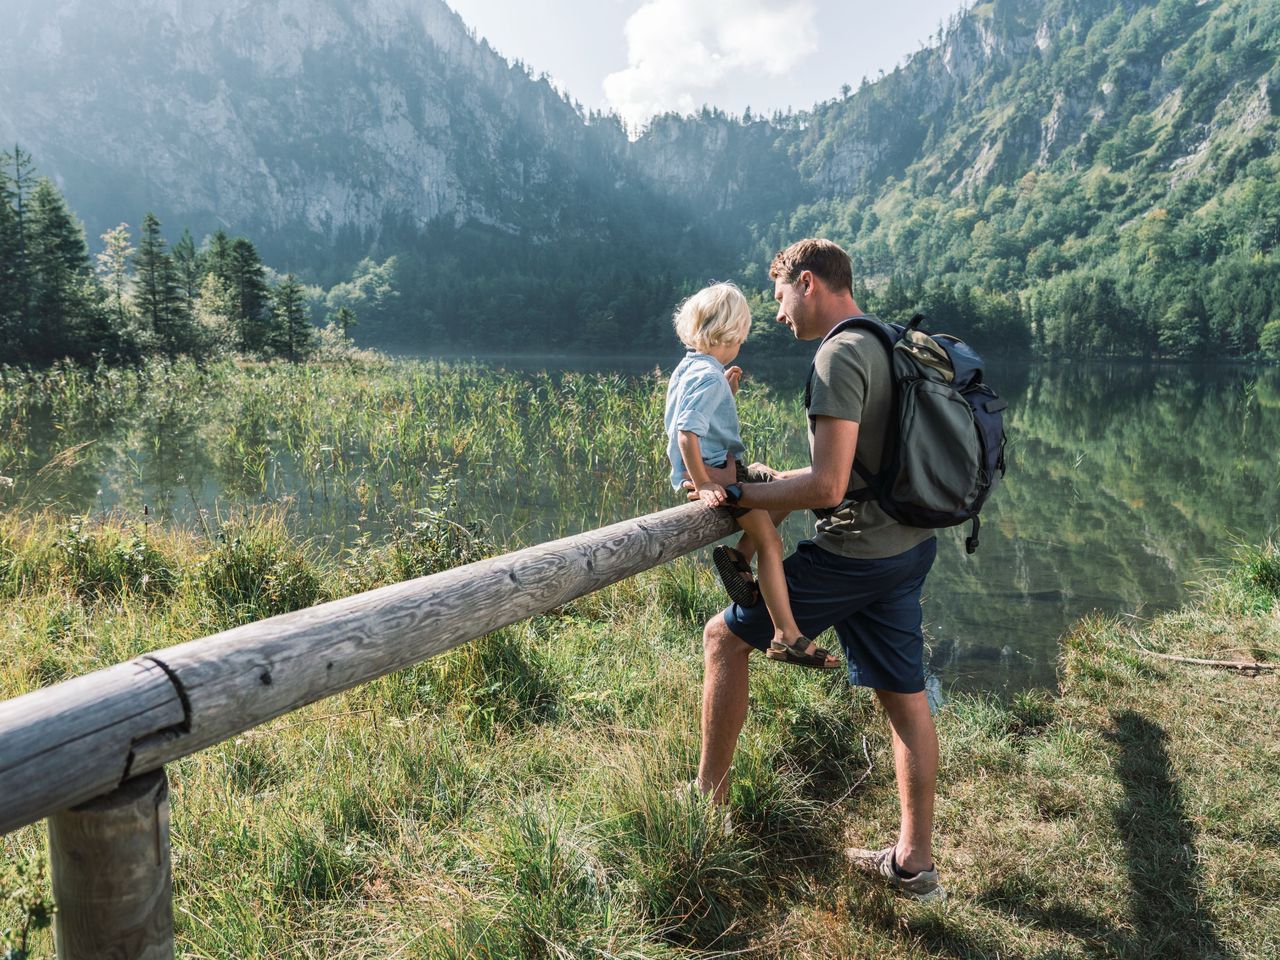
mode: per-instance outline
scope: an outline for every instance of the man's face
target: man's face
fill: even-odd
[[[813,279],[807,271],[802,271],[794,284],[788,283],[781,278],[775,278],[775,298],[779,305],[776,318],[778,322],[786,323],[797,340],[813,339],[816,334],[812,329],[812,306],[804,296],[812,287]]]

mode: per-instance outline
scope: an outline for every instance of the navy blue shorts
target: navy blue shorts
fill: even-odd
[[[833,626],[846,654],[850,684],[903,693],[924,691],[921,589],[936,556],[937,540],[931,537],[904,553],[892,557],[876,559],[847,558],[825,551],[807,539],[783,563],[794,618],[805,636],[813,639]],[[732,633],[758,649],[766,650],[776,631],[763,600],[748,609],[735,604],[723,611],[724,621]]]

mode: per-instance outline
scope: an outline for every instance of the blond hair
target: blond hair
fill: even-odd
[[[673,317],[673,323],[677,336],[687,348],[707,353],[710,347],[740,343],[746,339],[751,323],[751,314],[746,298],[734,283],[723,282],[711,285],[695,293],[680,304]]]

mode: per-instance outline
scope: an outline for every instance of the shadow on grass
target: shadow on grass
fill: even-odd
[[[1195,852],[1195,829],[1187,818],[1183,799],[1165,745],[1167,737],[1163,728],[1134,711],[1114,714],[1114,742],[1120,747],[1116,773],[1124,787],[1125,799],[1116,812],[1117,827],[1126,847],[1132,902],[1132,915],[1136,934],[1131,955],[1212,960],[1229,956],[1204,908],[1200,871]]]
[[[1129,883],[1131,927],[1120,928],[1058,900],[1033,878],[1022,874],[1009,875],[983,892],[981,902],[1030,926],[1071,936],[1094,957],[1128,960],[1226,960],[1233,955],[1219,938],[1204,903],[1199,866],[1195,854],[1195,831],[1186,814],[1184,802],[1165,746],[1167,735],[1162,727],[1134,711],[1115,713],[1109,738],[1118,748],[1115,771],[1125,793],[1113,816],[1124,846]],[[935,951],[958,958],[993,956],[1018,960],[1019,954],[935,915],[912,927],[912,931]],[[1037,952],[1039,960],[1058,954]]]

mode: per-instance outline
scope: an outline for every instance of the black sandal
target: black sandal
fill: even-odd
[[[750,563],[736,549],[722,545],[714,548],[712,556],[716,570],[729,597],[735,603],[744,607],[753,607],[760,601],[759,586],[751,576],[752,570]]]
[[[829,651],[821,647],[816,647],[812,653],[806,651],[812,641],[801,635],[792,645],[777,639],[771,640],[769,649],[765,653],[767,658],[780,662],[813,669],[825,670],[842,668],[839,663],[828,664],[827,660],[831,655]]]

